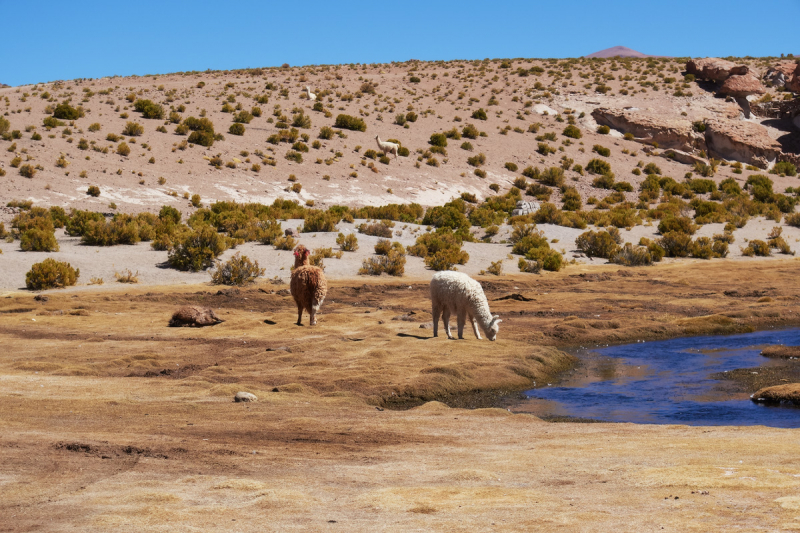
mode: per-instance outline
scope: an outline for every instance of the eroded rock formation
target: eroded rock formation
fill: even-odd
[[[740,161],[764,169],[768,169],[776,162],[781,152],[781,145],[768,135],[766,128],[758,124],[744,121],[731,121],[716,119],[711,119],[706,121],[705,139],[708,150],[709,156],[720,159]]]
[[[598,108],[592,111],[592,116],[598,124],[606,125],[623,133],[631,133],[636,141],[648,144],[657,143],[659,147],[679,150],[683,152],[691,152],[696,149],[705,150],[705,143],[703,135],[694,131],[691,123],[687,120],[668,120],[654,117],[632,110],[606,108]]]
[[[746,75],[750,69],[746,66],[739,66],[729,61],[712,57],[710,58],[701,58],[689,60],[686,65],[686,69],[688,73],[695,75],[697,78],[720,82],[725,80],[732,75]]]

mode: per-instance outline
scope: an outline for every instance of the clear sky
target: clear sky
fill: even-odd
[[[284,0],[279,2],[247,0],[216,2],[204,0],[59,1],[0,0],[4,38],[0,55],[0,83],[15,85],[66,79],[213,69],[220,70],[262,66],[386,62],[412,59],[433,60],[532,57],[577,57],[620,44],[647,54],[677,56],[773,56],[791,52],[800,57],[800,38],[796,30],[800,14],[800,0],[767,0],[755,3],[741,0],[673,0],[662,2],[620,0],[476,1],[350,1]]]

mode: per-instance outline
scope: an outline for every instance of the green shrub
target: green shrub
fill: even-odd
[[[303,158],[301,153],[293,150],[289,150],[285,155],[285,159],[298,163],[298,164],[303,162]]]
[[[441,133],[435,133],[430,136],[429,144],[433,146],[440,147],[447,147],[447,138],[445,134]]]
[[[562,187],[565,181],[564,170],[559,167],[550,167],[541,174],[538,179],[542,183],[554,187]]]
[[[610,127],[606,125],[602,125],[597,128],[597,133],[605,135],[610,133]]]
[[[59,246],[55,236],[51,225],[49,230],[45,228],[37,227],[33,227],[22,232],[20,236],[20,249],[24,251],[54,252],[59,250]]]
[[[418,119],[418,115],[414,112],[413,111],[409,111],[406,115],[406,121],[414,123]]]
[[[430,207],[426,212],[422,222],[423,224],[433,226],[437,228],[446,228],[457,229],[462,228],[466,229],[470,226],[470,222],[465,215],[466,205],[462,199],[457,199],[440,206]]]
[[[37,171],[32,165],[27,164],[23,165],[19,168],[19,174],[27,178],[33,178]]]
[[[245,110],[241,110],[241,111],[233,116],[234,123],[248,124],[254,119],[253,114]]]
[[[713,180],[705,179],[692,179],[688,181],[687,185],[694,193],[699,194],[709,193],[717,190],[716,184]]]
[[[600,155],[604,157],[608,157],[610,154],[610,149],[604,147],[600,145],[594,145],[592,150]]]
[[[647,175],[660,175],[661,173],[661,169],[655,164],[656,163],[650,162],[643,168],[643,172]]]
[[[760,256],[765,257],[771,255],[770,248],[769,244],[762,240],[755,239],[748,242],[748,246],[742,249],[742,254],[745,256]]]
[[[93,185],[88,187],[87,192],[86,194],[93,197],[97,197],[100,195],[100,191],[99,187]]]
[[[339,245],[342,251],[353,252],[358,251],[358,240],[356,235],[352,233],[347,234],[339,233],[336,240],[336,244]]]
[[[124,136],[140,136],[144,131],[143,126],[137,123],[128,121],[122,132]]]
[[[84,111],[81,107],[75,108],[71,107],[68,103],[65,102],[57,105],[52,116],[57,119],[68,120],[76,120],[84,116]]]
[[[607,162],[603,160],[597,159],[591,159],[587,164],[585,168],[589,173],[602,175],[611,173],[611,165]]]
[[[279,236],[273,239],[272,243],[276,250],[293,250],[297,244],[297,240],[290,235],[286,236]]]
[[[179,237],[169,250],[168,257],[168,264],[178,270],[185,270],[198,271],[207,269],[212,266],[215,259],[229,247],[228,239],[220,234],[213,228],[209,226],[202,226]]]
[[[562,135],[567,137],[575,139],[579,139],[583,137],[580,129],[574,125],[569,125],[563,130]]]
[[[164,119],[164,111],[162,106],[149,100],[138,99],[134,103],[134,110],[138,112],[142,113],[143,118],[152,119]]]
[[[487,120],[487,115],[486,111],[482,108],[479,109],[474,111],[471,116],[473,119],[480,120]]]
[[[462,130],[462,136],[471,139],[475,139],[479,136],[480,132],[475,126],[471,124],[467,124]],[[463,149],[463,144],[462,147]]]
[[[613,174],[609,173],[608,174],[604,174],[593,179],[592,184],[593,187],[603,189],[612,189],[615,183]]]
[[[243,124],[239,123],[235,123],[230,125],[229,129],[229,133],[233,135],[242,136],[244,135],[245,131],[245,127]]]
[[[576,247],[588,257],[597,257],[609,259],[619,250],[619,243],[613,234],[606,231],[587,231],[576,238]]]
[[[776,174],[780,175],[782,174],[788,176],[793,177],[797,175],[797,168],[793,163],[785,161],[777,162],[769,172],[771,174]]]
[[[264,275],[265,269],[259,267],[258,261],[253,262],[246,256],[242,256],[238,252],[226,262],[216,261],[216,268],[212,275],[212,284],[218,284],[236,286],[240,286],[254,282],[259,277]]]
[[[692,235],[697,231],[698,227],[694,224],[690,218],[683,216],[669,216],[662,219],[659,223],[658,230],[662,235],[671,232],[678,232]]]
[[[556,149],[546,143],[542,143],[540,142],[537,146],[537,152],[544,156],[546,156],[550,154],[554,154],[556,151]]]
[[[664,250],[667,257],[686,257],[691,253],[692,247],[692,240],[690,235],[676,231],[671,231],[664,234],[658,243]]]
[[[568,187],[564,192],[562,196],[563,205],[563,209],[567,211],[578,211],[582,208],[582,204],[581,197],[577,189],[573,187]]]
[[[332,232],[337,231],[336,226],[342,218],[328,211],[316,210],[309,210],[305,217],[304,225],[301,231],[305,233],[314,232]]]
[[[331,128],[326,126],[320,129],[319,138],[325,140],[330,140],[333,136],[335,131]]]
[[[55,288],[60,288],[75,285],[80,274],[80,270],[72,268],[70,264],[65,262],[57,261],[51,258],[48,258],[39,263],[35,263],[26,274],[26,287],[30,290],[43,290]]]
[[[553,190],[549,187],[543,185],[539,183],[533,183],[529,184],[526,190],[526,194],[534,197],[541,201],[548,201],[552,194]]]
[[[469,259],[469,254],[461,249],[463,239],[462,235],[447,228],[440,228],[433,232],[426,233],[418,237],[415,244],[409,248],[409,254],[424,258],[427,267],[433,270],[450,270],[457,264],[466,264]]]
[[[365,132],[367,128],[366,123],[362,119],[348,115],[344,114],[339,114],[336,119],[334,126],[338,128],[346,129],[356,131],[360,131]]]
[[[486,163],[486,157],[484,153],[479,153],[478,155],[467,158],[467,163],[472,166],[478,167]]]
[[[10,128],[10,124],[9,120],[1,116],[0,117],[0,135],[7,133]]]

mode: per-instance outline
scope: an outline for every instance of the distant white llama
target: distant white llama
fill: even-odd
[[[395,143],[381,141],[377,134],[375,138],[378,144],[379,148],[385,155],[388,153],[392,153],[395,155],[395,159],[397,158],[399,149],[399,145]]]
[[[447,337],[452,339],[449,323],[450,314],[456,314],[458,330],[458,338],[463,339],[464,326],[468,317],[473,328],[474,333],[477,339],[481,339],[478,328],[479,324],[489,340],[495,341],[501,320],[498,315],[491,314],[488,302],[481,286],[478,282],[463,273],[450,271],[442,271],[436,273],[432,278],[430,285],[430,291],[432,303],[433,327],[433,336],[438,337],[438,322],[441,315]]]
[[[316,100],[316,94],[312,93],[309,86],[306,86],[305,90],[306,90],[308,97],[308,99],[312,101]]]

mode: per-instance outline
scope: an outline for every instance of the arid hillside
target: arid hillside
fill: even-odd
[[[103,211],[139,212],[170,204],[188,213],[192,208],[184,196],[199,195],[203,204],[219,200],[270,203],[276,198],[294,199],[321,207],[337,204],[354,206],[406,202],[438,206],[463,192],[474,193],[479,200],[493,194],[492,183],[506,191],[526,167],[564,167],[567,185],[575,187],[585,202],[592,196],[599,201],[615,191],[591,186],[594,176],[584,170],[591,159],[599,157],[594,145],[610,149],[607,159],[617,178],[637,190],[645,174],[630,174],[641,163],[656,162],[663,174],[680,181],[693,166],[645,152],[643,143],[624,139],[621,133],[599,134],[592,113],[597,108],[627,109],[675,123],[717,119],[739,121],[740,109],[734,101],[714,94],[705,81],[684,81],[685,58],[460,61],[258,69],[51,82],[0,90],[0,109],[10,124],[0,156],[0,166],[5,172],[0,201],[33,199],[36,205],[56,205]],[[189,117],[210,119],[217,138],[209,148],[188,142],[192,131],[184,125]],[[410,154],[379,163],[375,136],[398,141]],[[365,132],[334,127],[337,117],[343,114],[362,119]],[[761,74],[779,61],[772,59],[739,60]],[[77,111],[74,119],[52,119],[58,105],[66,102]],[[747,179],[729,166],[718,166],[714,179]],[[787,135],[774,120],[766,122],[766,131],[773,139]],[[447,132],[446,147],[431,146],[431,134]],[[564,128],[574,123],[582,137],[565,137]],[[778,101],[788,94],[770,87],[767,94]],[[776,191],[795,181],[776,179]],[[90,185],[101,189],[98,197],[87,196]],[[561,193],[556,187],[550,198],[558,203]],[[306,97],[307,86],[316,97],[315,103]],[[32,170],[27,178],[19,170],[27,166]],[[626,199],[635,200],[636,194],[623,191]]]

